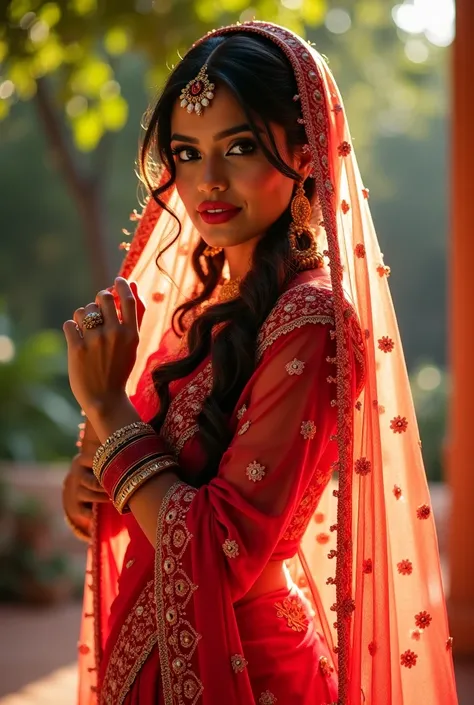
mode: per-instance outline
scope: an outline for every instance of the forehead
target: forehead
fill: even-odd
[[[171,117],[171,133],[177,133],[202,139],[211,138],[214,134],[243,123],[247,122],[245,112],[230,90],[224,85],[216,84],[215,96],[208,107],[204,109],[202,115],[189,114],[186,109],[181,107],[179,99],[175,102]]]

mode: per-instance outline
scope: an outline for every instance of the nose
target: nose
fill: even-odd
[[[202,161],[202,170],[199,181],[198,189],[200,193],[207,194],[215,191],[220,192],[225,192],[229,186],[228,180],[222,167],[216,159],[208,159]]]

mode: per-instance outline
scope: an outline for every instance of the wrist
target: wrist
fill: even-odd
[[[100,443],[104,443],[107,438],[119,429],[132,423],[142,420],[127,396],[124,392],[122,395],[95,403],[90,405],[87,410],[87,417],[92,425],[98,437]]]

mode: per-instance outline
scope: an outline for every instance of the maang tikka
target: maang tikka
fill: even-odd
[[[209,81],[207,70],[207,64],[205,64],[199,72],[196,78],[190,81],[182,91],[180,97],[180,103],[181,107],[186,109],[190,113],[194,112],[201,116],[204,108],[208,107],[214,96],[215,85]]]

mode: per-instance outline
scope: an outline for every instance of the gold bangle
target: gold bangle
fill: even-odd
[[[140,435],[156,435],[154,429],[147,423],[141,421],[135,422],[119,429],[112,434],[97,450],[94,456],[92,468],[95,476],[100,481],[103,466],[108,459],[125,443],[131,438]]]
[[[85,531],[81,529],[75,524],[72,521],[66,512],[64,514],[64,519],[66,524],[77,538],[85,542],[90,543],[91,541],[91,536]]]
[[[114,498],[113,501],[115,507],[120,514],[123,514],[125,508],[133,494],[144,484],[154,476],[162,473],[171,467],[177,467],[176,459],[171,456],[166,456],[157,461],[153,461],[146,465],[141,467],[132,475],[128,478],[125,484]]]

